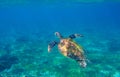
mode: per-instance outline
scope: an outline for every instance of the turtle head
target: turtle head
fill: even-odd
[[[55,34],[58,38],[62,39],[63,38],[61,34],[59,32],[55,32]]]

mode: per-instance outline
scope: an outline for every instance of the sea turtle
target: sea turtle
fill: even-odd
[[[85,57],[83,48],[74,41],[73,39],[77,37],[82,37],[82,35],[78,34],[73,34],[68,37],[69,38],[64,38],[59,32],[55,32],[55,34],[59,39],[60,37],[60,42],[53,41],[48,44],[48,52],[50,52],[52,48],[56,45],[58,45],[58,47],[62,54],[65,56],[73,59],[79,63],[81,67],[86,67],[87,63],[86,62],[86,58]]]

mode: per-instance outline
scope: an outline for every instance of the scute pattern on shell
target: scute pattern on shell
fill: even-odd
[[[65,39],[61,39],[59,45],[58,43],[58,47],[63,55],[71,58],[76,60],[77,61],[83,59],[84,59],[84,55],[82,47],[81,47],[75,42],[71,39],[67,38]]]

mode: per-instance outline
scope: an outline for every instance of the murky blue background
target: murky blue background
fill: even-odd
[[[120,58],[120,7],[120,3],[118,2],[87,2],[89,3],[83,2],[61,2],[53,3],[55,2],[46,3],[34,2],[34,1],[30,3],[24,3],[24,2],[19,4],[15,3],[7,3],[1,2],[0,7],[0,75],[3,77],[14,77],[12,76],[19,77],[26,77],[24,76],[33,77],[102,77],[120,77],[120,64],[119,66]],[[67,58],[60,54],[56,46],[51,53],[47,53],[47,46],[50,41],[55,40],[59,40],[54,36],[54,32],[56,32],[56,31],[60,32],[62,35],[66,37],[74,33],[79,33],[84,35],[84,37],[75,39],[78,43],[82,45],[85,50],[86,48],[86,55],[91,62],[90,64],[89,62],[87,68],[82,68],[73,60]]]

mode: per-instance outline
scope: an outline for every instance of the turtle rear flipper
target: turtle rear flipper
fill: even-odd
[[[50,52],[53,47],[59,43],[55,41],[53,41],[49,43],[48,46],[48,52]]]
[[[68,37],[72,39],[79,37],[83,37],[83,35],[79,34],[73,34]]]
[[[84,61],[79,61],[80,66],[84,68],[88,65],[87,64],[86,61],[82,60]]]

